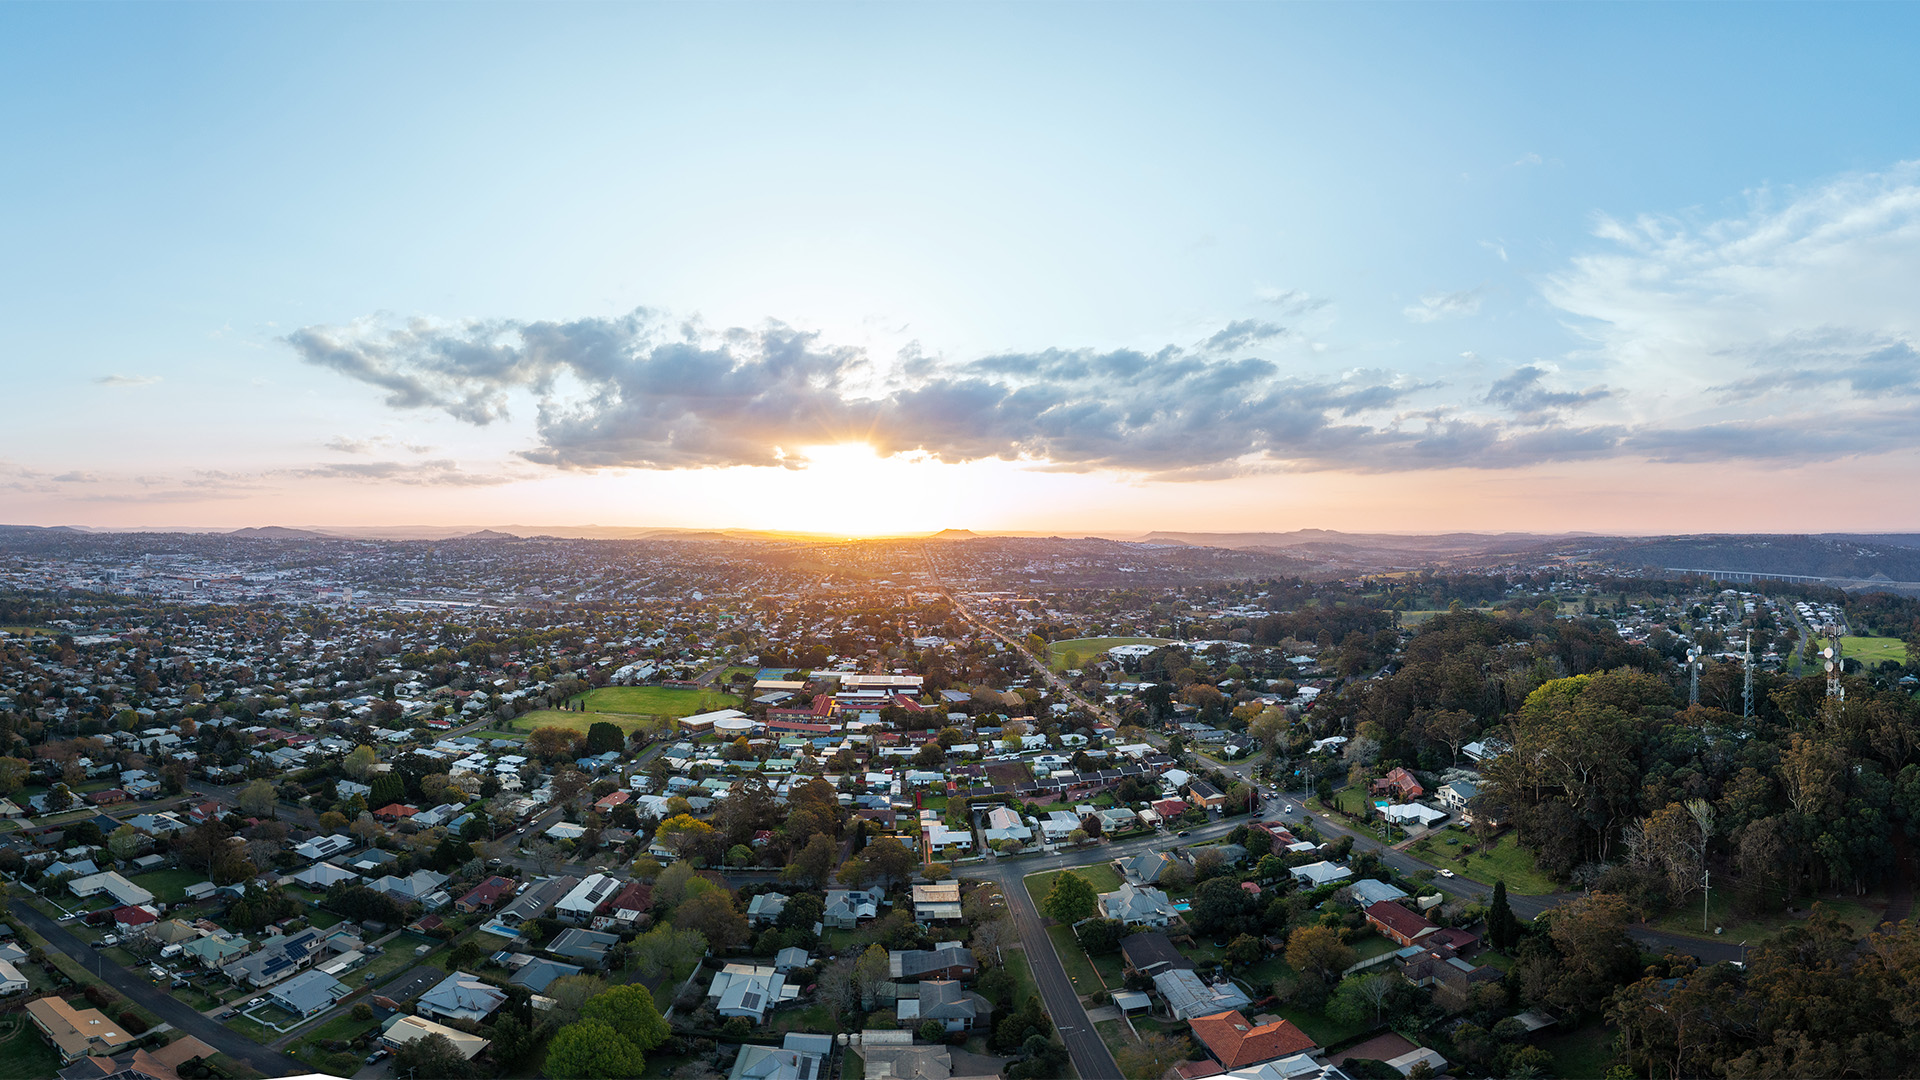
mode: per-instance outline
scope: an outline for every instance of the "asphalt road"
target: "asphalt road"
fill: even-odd
[[[96,971],[103,982],[181,1031],[198,1039],[267,1076],[303,1075],[313,1071],[308,1064],[259,1044],[205,1016],[176,999],[148,979],[100,956],[92,947],[22,900],[14,900],[9,905],[11,912],[47,940],[50,946],[79,962],[87,971]]]

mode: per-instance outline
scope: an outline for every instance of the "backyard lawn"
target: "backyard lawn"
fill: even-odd
[[[1570,1080],[1598,1080],[1606,1074],[1615,1057],[1612,1047],[1613,1036],[1598,1021],[1570,1030],[1551,1029],[1535,1038],[1534,1043],[1554,1056],[1552,1075]]]
[[[132,876],[129,880],[153,893],[156,900],[164,904],[174,904],[184,900],[184,890],[187,886],[207,881],[208,877],[195,871],[182,868],[171,868]]]
[[[56,1075],[61,1067],[60,1057],[32,1025],[23,1011],[0,1017],[0,1080],[39,1080]]]
[[[1538,868],[1532,856],[1520,846],[1514,834],[1510,832],[1500,838],[1491,850],[1481,847],[1470,855],[1460,854],[1463,848],[1477,844],[1470,835],[1457,829],[1443,829],[1423,837],[1408,848],[1407,853],[1437,867],[1450,869],[1473,880],[1490,884],[1498,880],[1504,880],[1510,893],[1516,895],[1546,895],[1558,891],[1559,887],[1553,879]],[[1444,878],[1435,883],[1444,887]]]

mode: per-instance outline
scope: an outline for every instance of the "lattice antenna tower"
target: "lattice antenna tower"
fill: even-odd
[[[1751,645],[1751,630],[1745,636],[1745,644],[1743,658],[1743,718],[1750,718],[1751,714],[1753,687],[1753,659]]]
[[[1827,673],[1827,697],[1844,704],[1845,689],[1841,679],[1844,661],[1838,625],[1830,622],[1823,627],[1830,644],[1820,652],[1825,661],[1825,669]]]
[[[1690,705],[1699,705],[1699,676],[1703,666],[1704,651],[1696,645],[1688,648],[1687,661],[1690,677]]]

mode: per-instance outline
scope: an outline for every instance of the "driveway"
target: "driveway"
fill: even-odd
[[[92,947],[22,900],[11,901],[10,912],[46,939],[50,946],[69,956],[89,971],[96,971],[103,982],[180,1031],[196,1038],[266,1076],[306,1075],[314,1071],[308,1064],[259,1044],[205,1016],[176,999],[148,979],[100,956]]]

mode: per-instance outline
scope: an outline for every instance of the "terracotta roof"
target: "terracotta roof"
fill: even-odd
[[[1190,1022],[1193,1034],[1229,1071],[1317,1048],[1317,1044],[1300,1029],[1285,1019],[1257,1026],[1237,1011],[1231,1011],[1195,1018]]]
[[[1433,924],[1420,915],[1393,901],[1379,901],[1365,909],[1367,917],[1391,931],[1411,940],[1435,929]]]

